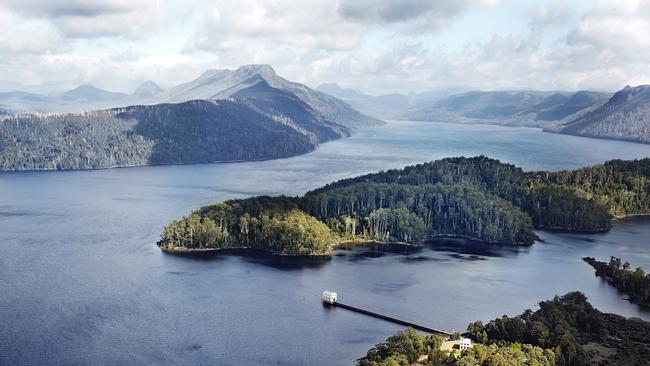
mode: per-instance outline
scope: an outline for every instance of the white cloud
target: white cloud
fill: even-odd
[[[5,11],[14,13],[26,19],[40,19],[48,22],[66,37],[79,38],[109,37],[126,35],[131,36],[141,36],[154,28],[163,24],[167,18],[167,11],[164,0],[58,0],[1,0],[0,9],[4,7]]]
[[[130,91],[139,82],[150,79],[167,86],[193,78],[208,68],[234,67],[249,63],[270,63],[283,76],[315,86],[322,82],[336,82],[372,93],[420,91],[462,86],[484,89],[524,88],[533,89],[596,89],[615,90],[627,84],[650,83],[650,0],[614,2],[603,0],[580,1],[550,0],[536,6],[495,0],[203,0],[106,0],[90,1],[0,0],[0,78],[3,89],[59,90],[87,83],[114,90]]]
[[[459,0],[453,1],[443,0],[342,0],[337,3],[337,11],[343,18],[373,24],[406,24],[410,27],[415,26],[426,28],[438,28],[446,25],[449,21],[469,8],[480,6],[495,6],[501,1],[493,0]]]

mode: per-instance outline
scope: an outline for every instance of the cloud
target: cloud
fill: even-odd
[[[469,8],[488,5],[496,5],[498,1],[460,0],[452,1],[446,0],[343,0],[338,3],[337,11],[344,18],[356,21],[373,24],[386,24],[401,23],[417,21],[423,21],[423,25],[435,28],[447,24],[449,20],[457,16]]]
[[[5,0],[4,4],[11,9],[24,14],[34,16],[50,17],[54,18],[74,16],[77,17],[95,17],[108,14],[125,13],[138,7],[138,1],[116,0],[97,0],[93,1],[81,0],[65,0],[59,1],[37,0]]]
[[[534,20],[534,25],[539,26],[560,25],[565,24],[576,14],[576,5],[570,1],[566,0],[553,0],[548,4],[540,8],[536,13]]]
[[[218,52],[247,47],[258,47],[263,44],[274,48],[280,45],[288,45],[305,48],[320,48],[328,50],[349,50],[359,45],[364,31],[363,27],[339,18],[330,0],[320,0],[306,1],[299,5],[290,0],[266,1],[242,0],[240,1],[219,1],[210,7],[204,20],[186,46],[186,52],[201,51]]]
[[[65,37],[74,38],[88,38],[126,36],[141,36],[154,28],[163,24],[167,18],[167,11],[164,0],[58,0],[3,0],[0,6],[28,20],[37,19],[48,22]]]
[[[400,32],[416,28],[421,32],[435,31],[446,25],[449,20],[474,7],[498,4],[496,0],[323,0],[306,0],[298,2],[290,0],[264,1],[242,0],[240,1],[218,1],[209,9],[203,22],[185,48],[186,52],[202,51],[213,52],[222,52],[244,47],[257,47],[261,42],[275,48],[279,45],[286,45],[330,51],[349,50],[360,47],[366,35],[387,26],[389,31]]]
[[[539,5],[483,0],[190,0],[122,0],[74,1],[0,0],[0,78],[3,90],[26,88],[56,91],[88,82],[112,90],[129,91],[142,80],[151,79],[167,87],[188,80],[209,68],[231,68],[250,63],[270,63],[282,76],[314,86],[322,82],[335,82],[373,94],[443,89],[459,86],[481,89],[590,89],[615,90],[625,85],[650,82],[650,5],[650,0],[580,2],[568,0],[550,0]]]
[[[568,37],[570,43],[576,45],[591,45],[603,48],[608,47],[631,50],[638,52],[641,48],[650,46],[650,4],[650,0],[629,0],[622,2],[612,2],[604,1],[584,15],[576,28]]]

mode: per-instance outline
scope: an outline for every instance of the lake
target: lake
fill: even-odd
[[[0,173],[0,364],[124,364],[325,365],[354,363],[366,350],[401,328],[395,325],[341,309],[323,308],[319,298],[325,289],[337,291],[341,301],[433,327],[451,330],[464,330],[468,322],[518,314],[540,301],[574,290],[582,291],[599,310],[650,320],[650,313],[624,300],[624,296],[594,276],[594,270],[580,259],[585,255],[605,260],[614,255],[650,270],[650,218],[619,221],[609,233],[590,235],[538,231],[541,240],[530,247],[520,248],[481,245],[462,241],[439,242],[412,250],[364,248],[340,251],[329,260],[304,260],[258,256],[222,255],[187,257],[163,254],[155,245],[165,224],[203,205],[227,199],[260,194],[297,195],[337,179],[456,155],[486,155],[530,169],[571,169],[615,158],[629,159],[650,156],[650,145],[549,134],[530,128],[415,122],[392,122],[386,126],[362,130],[353,137],[325,144],[312,153],[292,158],[260,162],[144,167],[90,171]]]

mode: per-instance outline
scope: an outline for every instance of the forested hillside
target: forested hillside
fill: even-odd
[[[363,182],[384,183],[394,182],[399,184],[422,185],[439,183],[448,185],[464,183],[473,185],[483,192],[495,195],[508,201],[528,214],[536,227],[584,231],[601,231],[609,229],[611,216],[621,216],[650,213],[650,158],[631,161],[612,160],[601,165],[571,171],[549,172],[525,172],[516,166],[482,156],[473,158],[449,158],[428,163],[342,180],[316,190],[310,194],[320,193]]]
[[[582,136],[619,139],[645,143],[650,143],[650,85],[642,85],[635,87],[628,86],[615,94],[607,103],[594,110],[564,124],[547,129],[550,131]]]
[[[492,243],[532,244],[535,238],[532,227],[592,232],[609,230],[613,216],[650,213],[650,159],[631,161],[612,161],[589,168],[560,172],[526,172],[514,166],[481,156],[473,158],[452,158],[338,181],[296,198],[276,197],[257,197],[241,200],[234,200],[203,208],[189,217],[170,224],[163,234],[159,246],[172,251],[176,248],[197,249],[240,247],[254,247],[284,254],[324,254],[343,241],[365,241],[419,243],[429,238],[447,235],[466,237]],[[214,242],[211,235],[192,235],[216,229],[218,240]],[[291,237],[300,237],[297,243],[287,240]],[[304,225],[297,225],[297,217]],[[322,246],[326,240],[330,246]]]
[[[421,365],[438,366],[495,365],[583,366],[590,365],[650,365],[650,323],[639,320],[629,320],[617,315],[603,313],[592,307],[581,292],[572,292],[560,297],[539,303],[539,311],[528,310],[512,319],[504,315],[485,324],[481,321],[468,324],[467,335],[477,342],[468,350],[449,352],[440,350],[441,339],[437,336],[423,336],[411,330],[400,332],[369,350],[366,356],[357,363],[362,366],[411,365],[417,361]]]
[[[223,100],[218,102],[208,101],[193,101],[185,103],[127,107],[95,112],[57,115],[22,115],[7,117],[0,120],[0,170],[83,169],[152,164],[191,163],[264,159],[286,157],[311,151],[318,144],[318,137],[309,131],[296,125],[289,119],[275,119],[271,116],[262,114],[241,102]]]
[[[85,169],[152,164],[193,163],[281,158],[309,152],[319,144],[351,135],[357,128],[380,125],[385,122],[364,115],[342,101],[281,77],[268,65],[246,65],[234,70],[209,70],[195,80],[180,85],[164,92],[152,82],[145,82],[131,95],[107,92],[90,86],[79,87],[54,99],[20,93],[4,93],[0,101],[18,96],[23,100],[36,100],[56,106],[45,110],[67,110],[68,103],[76,110],[82,110],[94,105],[125,105],[135,101],[147,104],[90,112],[49,115],[28,113],[12,116],[0,111],[0,170]],[[17,110],[41,110],[28,104]]]

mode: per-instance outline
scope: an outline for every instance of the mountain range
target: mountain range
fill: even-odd
[[[108,91],[85,84],[64,92],[45,95],[18,91],[6,92],[0,92],[0,107],[14,112],[25,113],[31,112],[52,113],[78,112],[109,108],[113,107],[140,104],[146,100],[163,91],[158,85],[151,81],[145,81],[136,88],[131,94]]]
[[[60,94],[42,95],[19,92],[0,93],[0,170],[77,169],[102,168],[115,166],[271,159],[310,152],[321,143],[351,135],[358,128],[381,125],[383,121],[360,112],[355,107],[374,115],[392,116],[397,119],[467,123],[481,123],[541,127],[550,132],[650,143],[650,86],[627,87],[614,94],[591,91],[565,92],[535,91],[472,91],[449,95],[445,91],[405,95],[397,94],[371,96],[333,84],[323,84],[316,90],[281,77],[269,65],[245,65],[233,70],[208,70],[195,79],[166,90],[150,81],[144,82],[130,94],[105,91],[86,84]],[[62,113],[63,110],[77,110],[72,113]]]
[[[131,98],[140,100],[139,105],[106,109],[93,112],[46,114],[17,114],[0,118],[0,170],[79,169],[103,168],[115,166],[253,160],[286,157],[311,151],[320,143],[348,136],[358,128],[383,124],[381,120],[366,116],[339,99],[282,78],[269,65],[247,65],[234,70],[209,70],[196,79],[163,92],[153,83],[145,83],[129,96],[84,86],[56,96],[56,100],[68,101],[85,105],[92,103],[124,103]]]
[[[546,131],[590,137],[618,139],[646,143],[650,143],[650,85],[642,85],[635,87],[627,86],[615,94],[605,103],[579,116],[559,125],[548,127]]]
[[[462,94],[452,95],[427,105],[404,113],[403,117],[408,119],[417,120],[440,121],[466,123],[488,123],[508,125],[544,127],[551,125],[604,104],[611,94],[591,91],[565,92],[527,91],[472,91]]]
[[[400,119],[409,111],[433,102],[449,95],[467,89],[463,88],[442,89],[428,92],[403,94],[393,93],[383,95],[375,96],[365,94],[350,88],[343,88],[335,83],[325,83],[318,86],[317,90],[334,96],[348,103],[363,113],[380,118],[393,119]]]
[[[618,139],[637,142],[650,143],[650,86],[644,85],[633,87],[628,86],[614,94],[605,92],[582,90],[576,92],[511,90],[501,91],[470,91],[449,95],[450,90],[416,94],[389,94],[381,96],[370,96],[352,89],[341,88],[336,83],[320,84],[318,90],[334,95],[367,114],[393,119],[449,122],[456,123],[478,123],[517,126],[540,127],[546,131],[590,137]]]

